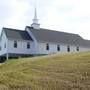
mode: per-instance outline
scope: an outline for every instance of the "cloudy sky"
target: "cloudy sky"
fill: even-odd
[[[35,6],[37,6],[37,10],[39,22],[40,23],[42,28],[47,28],[55,30],[67,32],[79,34],[84,38],[86,39],[90,39],[90,0],[0,0],[0,29],[2,29],[2,27],[6,27],[20,29],[24,30],[24,29],[26,25],[30,26],[32,22],[32,19],[34,15],[34,10]]]

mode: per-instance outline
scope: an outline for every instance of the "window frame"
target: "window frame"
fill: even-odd
[[[48,42],[46,45],[46,50],[49,50],[50,48]]]
[[[60,51],[60,45],[57,45],[57,51]]]
[[[76,50],[77,51],[79,51],[79,47],[77,45]]]
[[[30,49],[30,42],[27,42],[27,49]]]
[[[0,45],[0,50],[1,52],[2,48]]]
[[[18,44],[17,46],[17,41],[14,41],[14,48],[17,48]]]
[[[6,48],[6,42],[4,45],[4,48]]]
[[[67,52],[68,52],[72,51],[70,50],[70,46],[68,44],[67,48]]]

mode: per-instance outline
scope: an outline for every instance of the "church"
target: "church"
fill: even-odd
[[[59,53],[70,52],[74,52],[90,50],[90,41],[88,40],[83,39],[80,35],[76,34],[69,33],[65,32],[56,31],[42,28],[40,28],[40,24],[38,22],[36,10],[35,8],[35,13],[33,21],[34,22],[30,25],[32,26],[27,26],[26,25],[25,30],[20,30],[9,28],[7,28],[3,27],[2,30],[0,38],[0,58],[1,56],[6,57],[7,61],[9,57],[18,57],[34,55],[44,55],[56,53],[61,52]]]

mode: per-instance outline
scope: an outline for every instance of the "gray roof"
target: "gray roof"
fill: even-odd
[[[32,40],[32,39],[29,34],[25,31],[15,29],[7,28],[3,28],[3,30],[4,30],[6,35],[8,39],[12,39],[23,40]]]
[[[82,39],[84,40],[76,40],[78,41],[74,43],[77,43],[82,46],[85,46],[90,48],[90,40],[86,40]]]
[[[38,29],[33,29],[32,27],[26,26],[28,29],[29,27],[29,29],[35,37],[37,41],[41,41],[50,42],[63,43],[70,45],[78,45],[90,47],[90,40],[88,40],[88,41],[83,39],[82,37],[77,34],[75,34],[63,32],[53,30],[43,29],[42,28]]]

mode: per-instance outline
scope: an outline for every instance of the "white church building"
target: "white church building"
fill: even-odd
[[[40,28],[40,24],[38,22],[36,10],[35,11],[35,15],[33,20],[33,24],[32,22],[31,26],[27,26],[26,25],[25,30],[20,30],[9,28],[2,28],[2,30],[0,38],[0,56],[4,56],[8,59],[10,57],[21,56],[38,55],[43,55],[55,53],[62,52],[74,52],[81,51],[90,50],[90,41],[88,40],[83,39],[82,37],[77,34],[75,34],[64,32],[57,31],[51,30]]]

